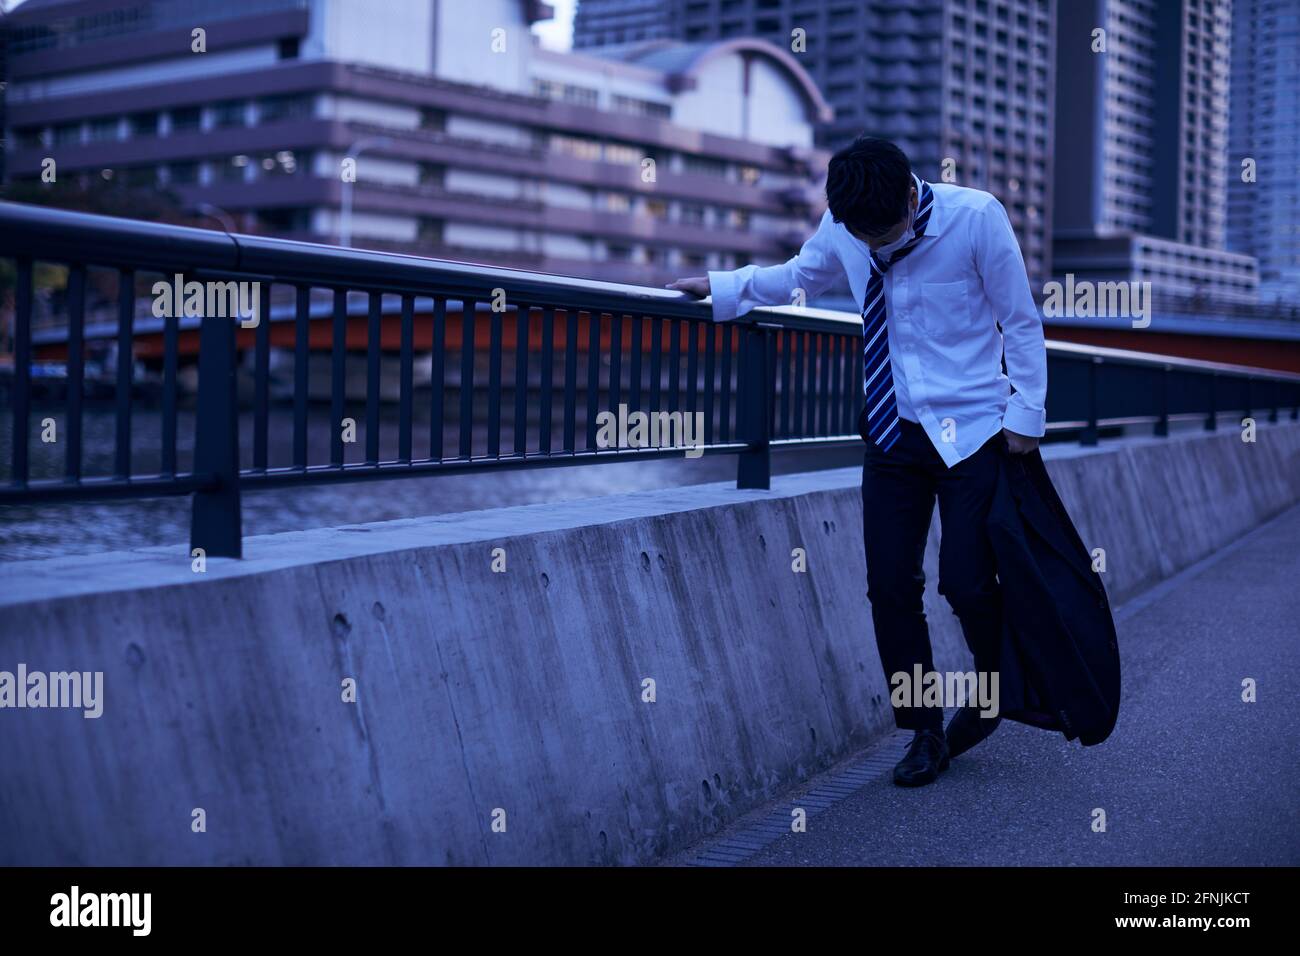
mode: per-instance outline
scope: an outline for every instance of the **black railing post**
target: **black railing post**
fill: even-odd
[[[1086,446],[1096,446],[1099,440],[1098,417],[1098,369],[1103,360],[1098,356],[1093,356],[1088,362],[1087,389],[1087,424],[1080,437],[1080,444]]]
[[[1167,437],[1169,433],[1169,381],[1172,366],[1165,364],[1161,366],[1160,379],[1160,417],[1155,427],[1154,434],[1160,437]]]
[[[212,489],[196,492],[193,497],[190,547],[202,549],[206,557],[242,557],[238,447],[238,410],[236,384],[235,328],[233,319],[205,315],[201,322],[194,469],[196,475],[211,476],[217,483]]]
[[[772,378],[768,373],[767,348],[767,332],[758,326],[748,326],[741,330],[740,382],[738,392],[738,410],[741,422],[740,437],[748,446],[738,457],[737,487],[743,489],[757,489],[766,490],[770,488],[770,415],[774,394]]]
[[[1209,391],[1208,412],[1204,428],[1208,431],[1213,431],[1217,429],[1217,373],[1211,373],[1209,377]]]

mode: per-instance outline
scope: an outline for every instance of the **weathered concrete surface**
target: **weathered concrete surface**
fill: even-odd
[[[0,710],[0,864],[635,863],[677,848],[865,743],[891,724],[885,686],[876,657],[865,594],[857,471],[849,469],[777,479],[770,493],[716,485],[247,539],[245,562],[214,560],[196,575],[183,549],[152,549],[0,566],[0,669],[104,671],[104,716],[89,721],[73,711]],[[1243,444],[1236,432],[1128,443],[1081,454],[1054,448],[1049,468],[1087,544],[1106,549],[1108,587],[1121,602],[1300,499],[1300,425],[1261,426],[1256,444]],[[969,667],[955,619],[930,587],[927,600],[938,668]],[[807,550],[808,574],[791,572],[793,548]],[[358,703],[342,703],[340,683],[356,679]],[[932,529],[927,576],[934,582],[938,527]],[[190,832],[193,809],[206,810],[207,832]],[[506,573],[492,572],[492,549],[505,548]],[[655,681],[655,702],[642,701],[646,679]],[[504,811],[505,833],[491,827],[497,809]]]

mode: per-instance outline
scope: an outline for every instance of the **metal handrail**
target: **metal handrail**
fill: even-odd
[[[212,556],[241,554],[239,495],[242,488],[655,458],[682,453],[681,446],[604,447],[598,440],[597,414],[614,409],[699,416],[701,453],[737,455],[739,487],[768,488],[771,448],[836,447],[854,442],[861,405],[860,318],[853,314],[795,307],[757,309],[731,323],[713,323],[710,304],[673,291],[504,268],[135,221],[0,202],[0,257],[16,262],[10,480],[0,487],[0,502],[193,494],[192,545]],[[1094,444],[1105,429],[1146,422],[1165,435],[1170,423],[1194,416],[1213,429],[1224,410],[1300,414],[1300,375],[1065,343],[1049,343],[1049,435],[1068,433]],[[136,322],[136,278],[141,273],[194,280],[257,282],[262,322],[247,331],[219,315]],[[116,339],[114,447],[112,473],[86,475],[81,451],[87,346],[109,333]],[[61,478],[33,477],[30,458],[34,349],[59,348],[67,374],[60,445],[65,457]],[[158,474],[133,473],[132,400],[135,349],[145,334],[162,340],[162,436]],[[61,341],[32,339],[35,264],[45,262],[67,265],[67,331]],[[313,326],[329,325],[329,459],[309,455],[309,368]],[[293,350],[292,440],[274,450],[292,453],[278,463],[270,451],[272,325],[278,346]],[[199,331],[193,455],[187,464],[179,447],[181,335],[196,323]],[[117,271],[117,328],[86,330],[87,272],[91,268]],[[413,366],[418,341],[430,358],[428,454],[415,450]],[[366,354],[364,427],[348,414],[347,357],[350,346]],[[380,424],[383,356],[397,357],[398,423]],[[293,306],[272,315],[271,286],[292,290]],[[241,418],[251,418],[251,462],[240,463]],[[348,420],[363,438],[350,456],[340,427]],[[239,399],[240,368],[251,365],[251,403]],[[312,290],[332,293],[332,308],[323,317]],[[349,293],[365,296],[364,311],[351,307]],[[396,455],[380,452],[396,431]]]

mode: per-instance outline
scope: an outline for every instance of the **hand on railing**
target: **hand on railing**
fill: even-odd
[[[708,297],[711,293],[710,281],[707,275],[695,277],[689,277],[676,280],[666,285],[667,289],[684,292],[700,298]]]

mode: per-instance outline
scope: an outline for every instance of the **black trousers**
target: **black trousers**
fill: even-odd
[[[935,669],[922,599],[925,581],[922,563],[936,498],[939,506],[941,530],[938,588],[958,618],[978,671],[993,669],[1000,644],[1002,608],[993,555],[985,526],[997,477],[997,456],[1004,440],[999,432],[972,455],[948,469],[919,423],[899,420],[900,436],[887,453],[866,439],[862,486],[864,541],[869,599],[880,658],[887,682],[899,671],[912,676],[917,663],[925,674]],[[905,729],[943,728],[941,707],[894,707],[896,726]]]

